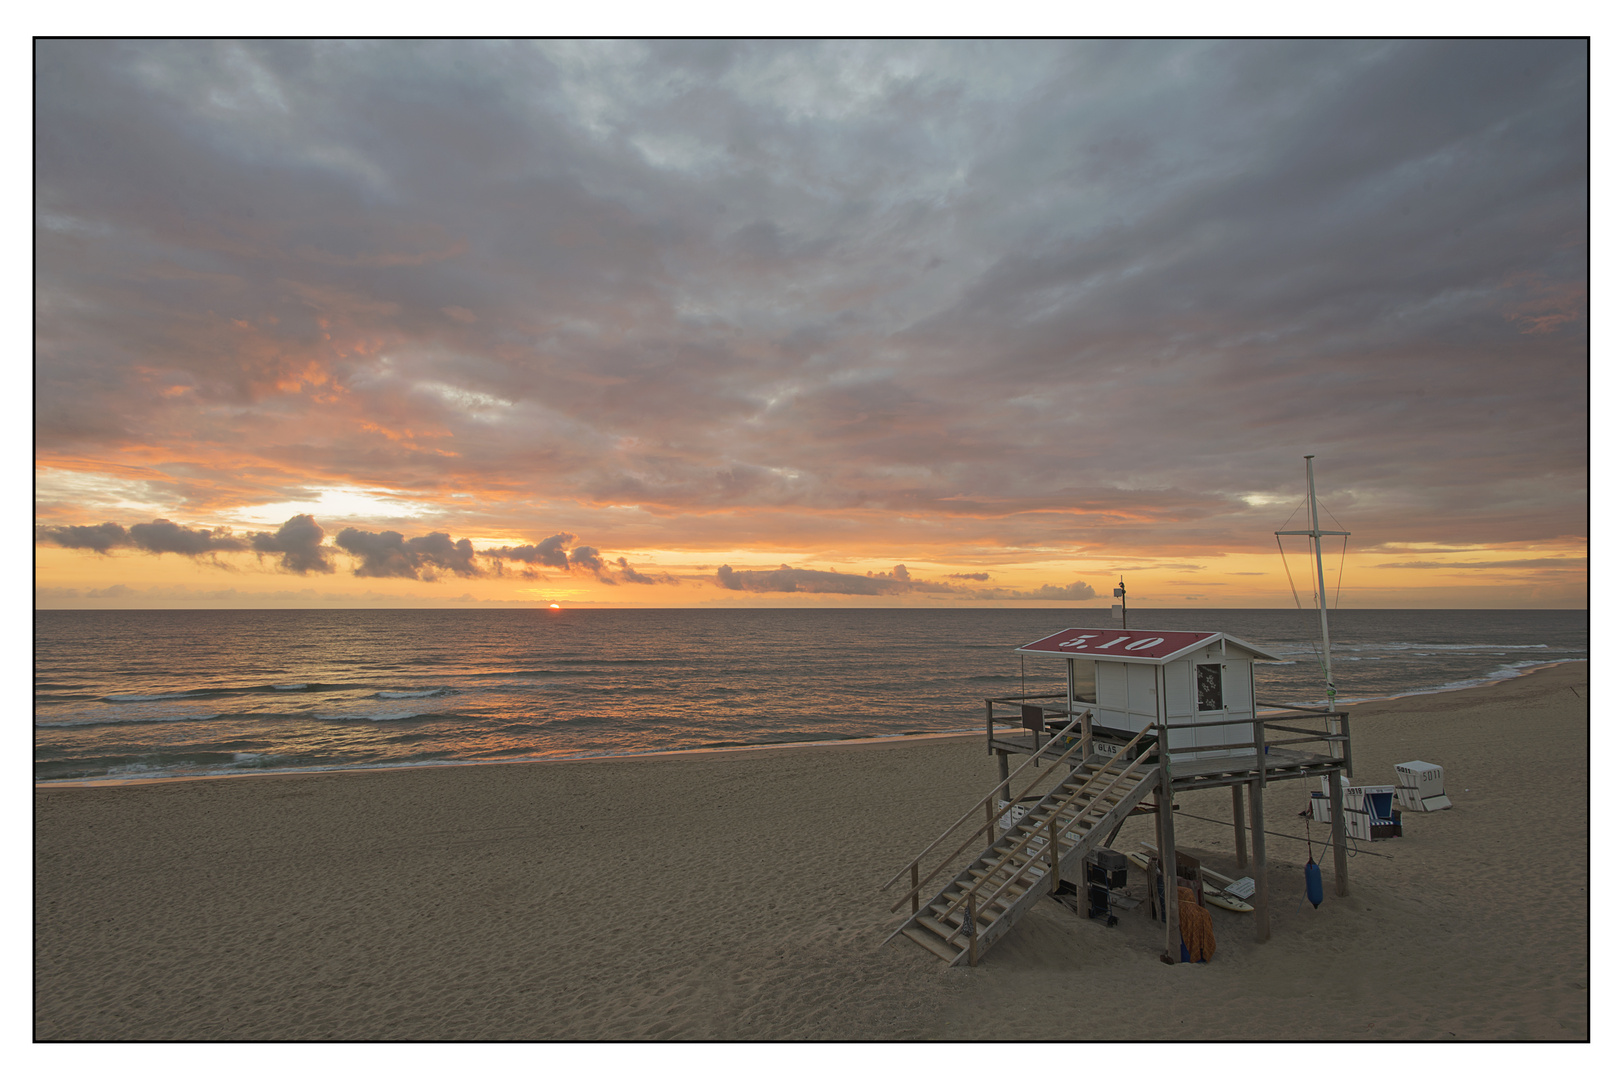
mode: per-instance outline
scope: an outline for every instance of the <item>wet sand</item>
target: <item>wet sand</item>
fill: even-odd
[[[1351,862],[1352,895],[1336,898],[1325,853],[1326,900],[1318,910],[1300,901],[1307,842],[1269,837],[1272,941],[1256,945],[1251,916],[1214,910],[1218,954],[1208,966],[1161,964],[1161,926],[1135,913],[1111,928],[1044,900],[974,968],[951,968],[903,938],[881,945],[896,923],[880,885],[997,782],[995,764],[978,736],[633,759],[275,776],[107,787],[38,787],[35,792],[35,1038],[40,1040],[1075,1039],[1585,1040],[1590,1036],[1588,665],[1575,662],[1490,687],[1352,706],[1357,783],[1393,783],[1392,764],[1417,758],[1443,765],[1453,810],[1404,816],[1405,837],[1371,844]],[[1178,817],[1179,847],[1233,876],[1232,827]],[[1267,827],[1301,837],[1306,794],[1300,781],[1268,787]],[[1179,796],[1183,814],[1227,821],[1229,794],[1221,790]],[[1123,829],[1119,850],[1152,838],[1147,817]],[[1316,855],[1328,828],[1313,825]]]

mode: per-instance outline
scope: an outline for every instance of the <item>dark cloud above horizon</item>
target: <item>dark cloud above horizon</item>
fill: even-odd
[[[1355,523],[1360,543],[1531,544],[1587,532],[1589,50],[1585,41],[390,42],[39,41],[35,47],[36,438],[40,511],[55,544],[206,556],[260,552],[291,573],[325,573],[340,550],[368,577],[568,572],[632,584],[645,578],[568,533],[489,553],[451,535],[545,536],[547,523],[568,520],[608,550],[735,550],[734,538],[794,551],[973,553],[1263,549],[1301,493],[1301,454],[1318,453],[1322,497]],[[423,535],[346,528],[330,543],[304,525],[249,536],[173,526],[343,486],[395,492],[430,509]],[[892,581],[788,569],[732,571],[738,590],[780,578],[799,591],[906,588]],[[150,505],[151,526],[85,525]]]
[[[281,554],[279,564],[283,570],[301,574],[313,572],[332,573],[333,568],[322,546],[326,531],[309,514],[300,514],[291,518],[278,528],[275,534],[255,533],[251,538],[251,547],[255,552]]]
[[[323,543],[327,531],[310,514],[293,515],[273,533],[257,532],[239,538],[223,527],[186,527],[164,519],[126,526],[111,522],[90,526],[41,526],[36,530],[37,538],[58,547],[88,550],[107,556],[114,548],[131,548],[150,554],[174,553],[199,558],[224,552],[280,555],[279,568],[299,575],[334,572],[333,557],[342,554],[352,557],[354,576],[437,581],[442,571],[465,579],[500,573],[508,562],[536,563],[570,574],[588,575],[606,584],[675,584],[678,579],[666,573],[646,574],[638,571],[623,555],[607,562],[596,548],[582,544],[567,552],[564,547],[578,539],[573,533],[558,533],[536,544],[476,550],[468,538],[453,541],[447,532],[433,532],[412,538],[392,529],[378,532],[352,527],[341,529],[330,546]]]
[[[725,564],[718,568],[713,581],[722,588],[731,591],[766,593],[799,593],[880,596],[920,591],[929,592],[949,592],[952,587],[912,580],[905,566],[899,565],[887,573],[862,575],[792,567],[784,563],[774,570],[736,570]]]

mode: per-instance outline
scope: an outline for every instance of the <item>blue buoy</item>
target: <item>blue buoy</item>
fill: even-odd
[[[1307,897],[1316,909],[1323,901],[1323,890],[1320,867],[1310,858],[1306,865],[1305,870]]]

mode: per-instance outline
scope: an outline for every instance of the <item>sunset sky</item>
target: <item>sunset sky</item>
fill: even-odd
[[[1306,528],[1304,455],[1313,453],[1321,503],[1352,539],[1328,545],[1328,570],[1341,607],[1584,607],[1588,584],[1589,60],[1585,41],[579,42],[38,42],[34,55],[35,604],[40,607],[1107,605],[1118,576],[1140,607],[1293,607],[1274,531]],[[1305,605],[1309,571],[1300,537],[1286,548]]]

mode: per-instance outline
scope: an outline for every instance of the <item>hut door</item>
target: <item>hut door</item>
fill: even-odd
[[[1224,671],[1225,665],[1219,662],[1194,664],[1196,720],[1202,723],[1209,723],[1226,719],[1228,714]],[[1230,727],[1200,727],[1198,743],[1205,746],[1220,746],[1231,741],[1228,737]],[[1213,750],[1203,753],[1201,757],[1227,757],[1229,751]]]
[[[1231,660],[1222,664],[1225,692],[1225,708],[1227,718],[1238,722],[1221,729],[1225,734],[1223,741],[1229,744],[1245,743],[1250,744],[1255,737],[1251,721],[1255,714],[1255,708],[1252,696],[1251,665],[1246,661],[1235,662]],[[1224,752],[1228,756],[1254,756],[1254,749],[1234,749]]]

